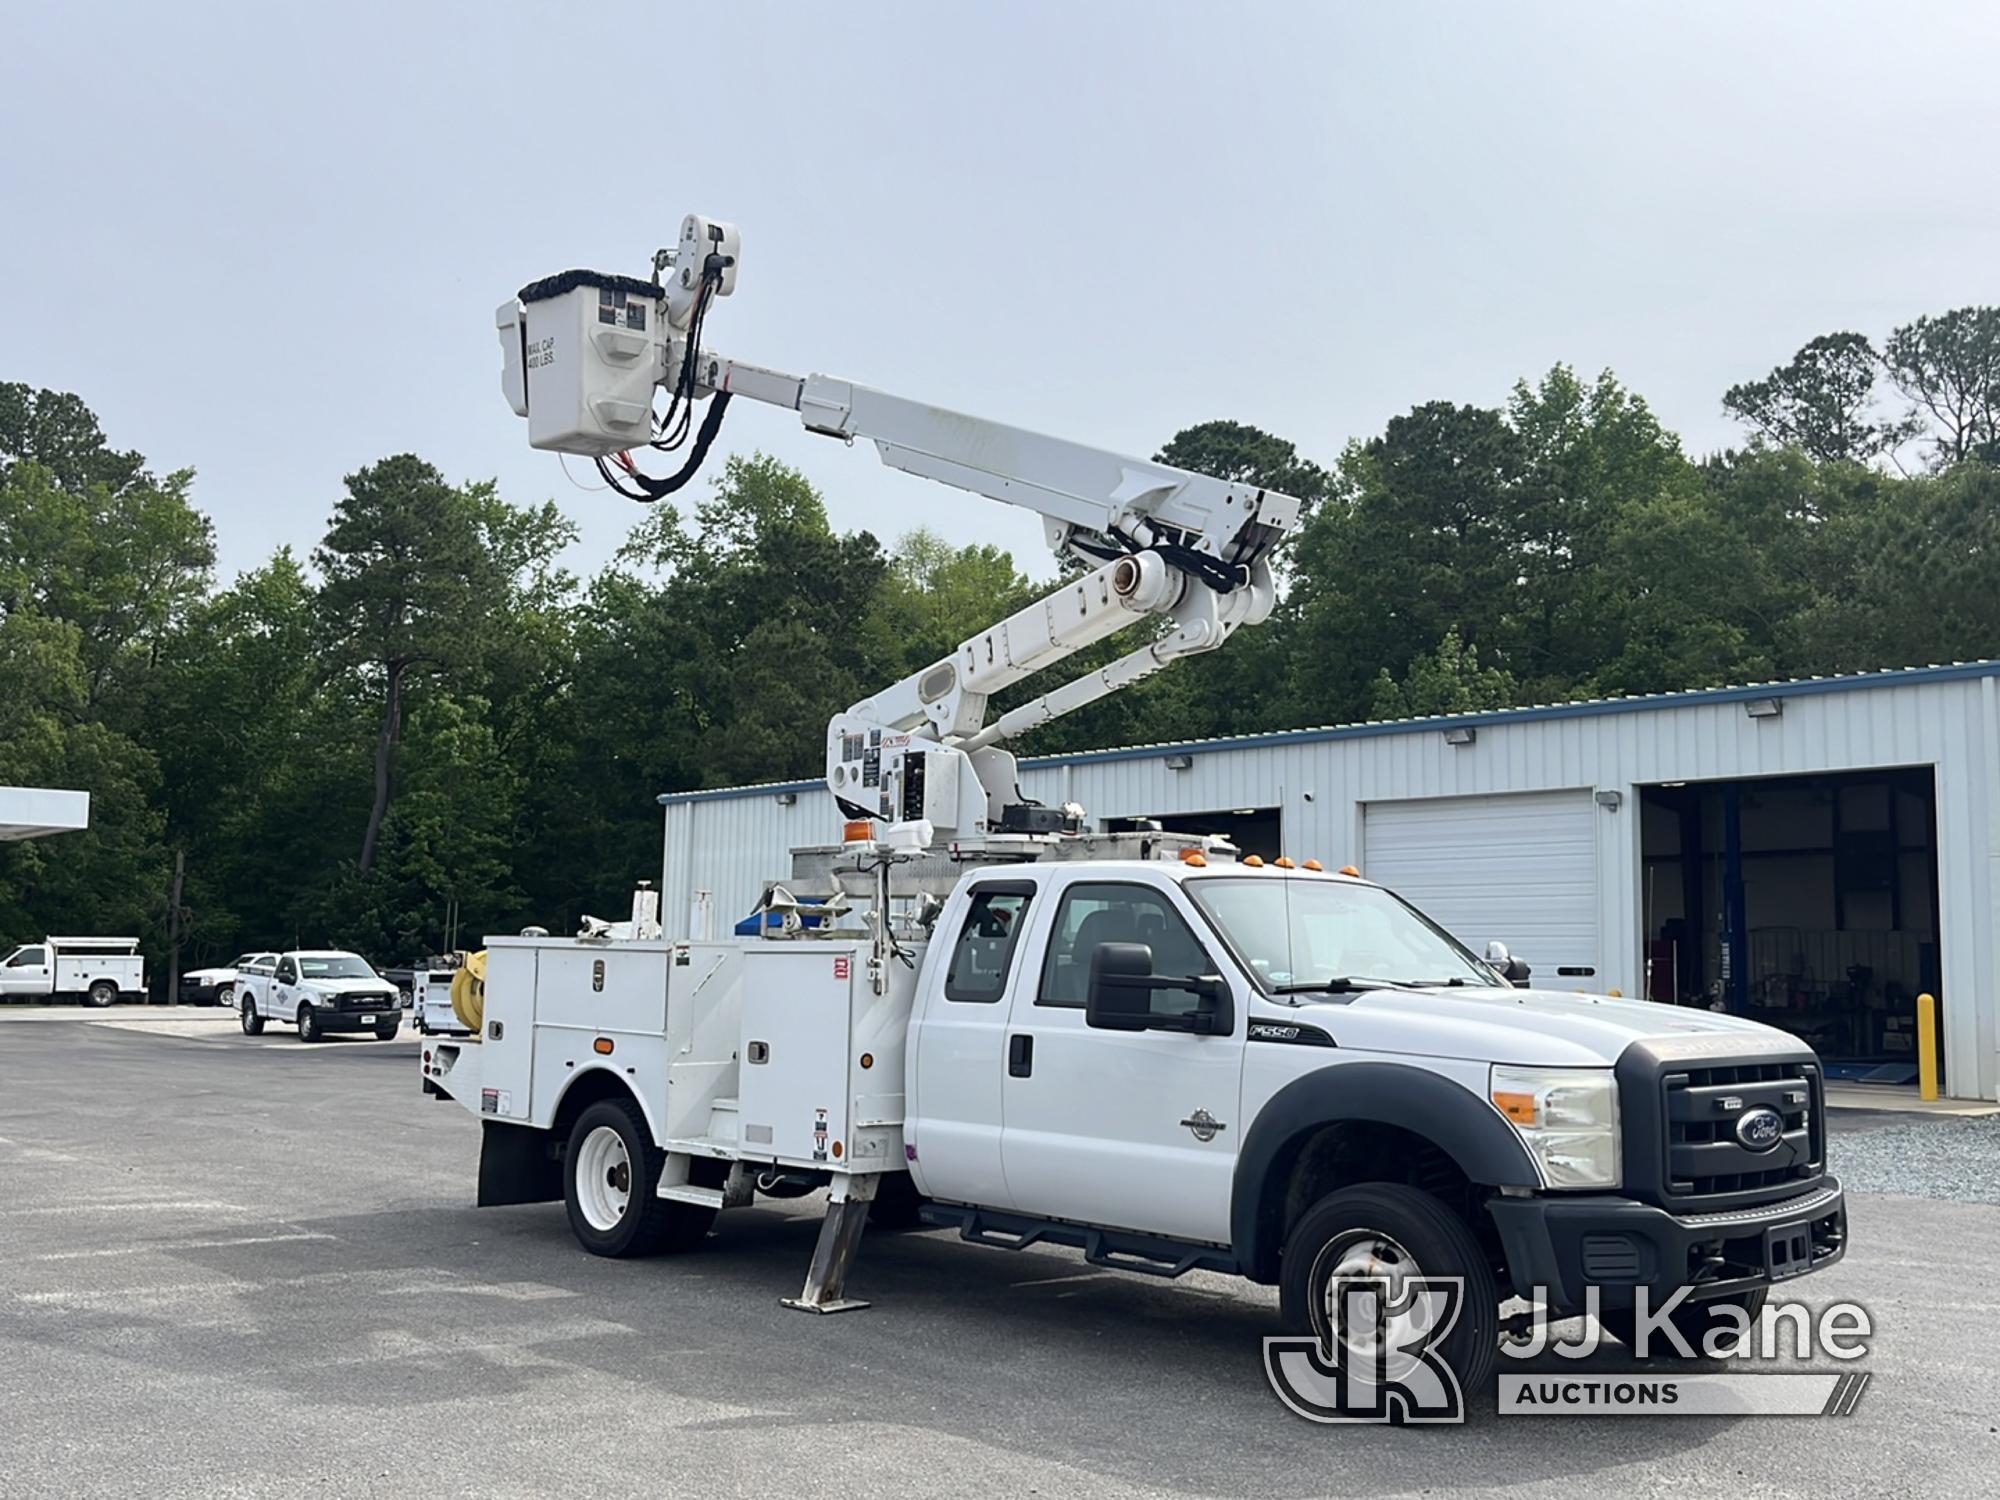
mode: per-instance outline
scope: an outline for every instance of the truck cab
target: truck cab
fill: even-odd
[[[1065,1239],[1161,1267],[1203,1265],[1279,1285],[1289,1323],[1323,1333],[1330,1280],[1360,1265],[1388,1263],[1468,1280],[1467,1350],[1491,1347],[1497,1304],[1516,1295],[1566,1317],[1594,1303],[1607,1329],[1628,1328],[1640,1286],[1654,1307],[1681,1286],[1694,1289],[1674,1322],[1697,1341],[1725,1305],[1754,1311],[1771,1283],[1830,1264],[1845,1250],[1844,1203],[1827,1171],[1820,1067],[1797,1039],[1750,1021],[1610,997],[1520,988],[1390,891],[1349,875],[1194,859],[1049,864],[980,873],[963,881],[940,916],[912,1010],[904,1135],[911,1175],[936,1218],[972,1235]]]

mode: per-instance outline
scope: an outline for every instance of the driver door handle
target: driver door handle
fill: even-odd
[[[1033,1038],[1032,1034],[1018,1033],[1009,1037],[1008,1072],[1011,1077],[1027,1077],[1032,1075],[1033,1055]]]

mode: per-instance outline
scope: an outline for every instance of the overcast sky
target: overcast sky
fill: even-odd
[[[710,316],[709,344],[758,363],[838,375],[948,406],[1146,455],[1183,425],[1224,416],[1267,427],[1323,461],[1423,399],[1498,404],[1516,378],[1558,362],[1614,370],[1700,451],[1732,440],[1718,394],[1834,328],[1880,335],[1912,314],[2000,298],[2000,9],[1989,5],[1131,5],[373,4],[69,4],[0,16],[0,378],[80,392],[118,444],[199,472],[196,499],[216,520],[223,576],[318,538],[346,473],[382,455],[411,449],[458,478],[494,476],[516,501],[556,498],[584,529],[576,565],[601,562],[635,516],[631,502],[574,488],[501,401],[493,308],[527,280],[576,265],[641,274],[689,210],[736,221],[745,240],[738,293]],[[788,414],[737,403],[719,446],[779,453],[823,487],[836,523],[891,538],[914,525],[1007,545],[1033,574],[1050,567],[1033,517],[882,470],[871,453],[805,437]]]

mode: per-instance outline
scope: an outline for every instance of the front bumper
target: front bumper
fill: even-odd
[[[1844,1195],[1837,1180],[1829,1177],[1805,1193],[1758,1207],[1681,1215],[1635,1200],[1610,1196],[1495,1198],[1488,1203],[1502,1242],[1515,1295],[1542,1302],[1560,1316],[1584,1311],[1586,1287],[1597,1286],[1602,1307],[1629,1306],[1643,1284],[1654,1306],[1674,1289],[1688,1285],[1699,1300],[1764,1287],[1824,1268],[1841,1258],[1847,1245]]]
[[[183,982],[179,988],[178,998],[181,1004],[191,1003],[202,1004],[216,1002],[223,985],[216,983],[203,983],[199,984]]]
[[[321,1030],[327,1032],[356,1031],[372,1031],[386,1021],[393,1020],[400,1026],[402,1012],[394,997],[388,997],[380,1008],[365,1010],[315,1008],[314,1019]]]

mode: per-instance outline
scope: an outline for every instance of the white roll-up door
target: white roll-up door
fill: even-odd
[[[1603,816],[1588,789],[1370,803],[1364,808],[1364,876],[1403,895],[1478,954],[1495,938],[1530,965],[1537,988],[1600,990],[1595,819]]]

